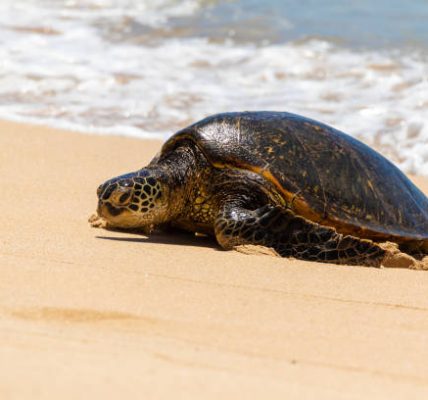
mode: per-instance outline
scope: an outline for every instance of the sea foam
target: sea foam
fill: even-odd
[[[165,1],[142,2],[127,0],[127,8],[122,1],[70,1],[62,7],[51,1],[28,1],[19,2],[5,1],[0,6],[0,117],[28,121],[92,132],[122,134],[140,137],[166,137],[192,122],[213,113],[243,110],[281,110],[298,113],[332,125],[375,147],[408,173],[428,175],[428,63],[424,52],[389,50],[360,50],[344,48],[324,40],[315,39],[284,43],[258,45],[230,40],[214,41],[208,38],[177,37],[152,27],[168,29],[168,20],[197,12],[200,2],[186,1],[179,7],[177,2]],[[126,40],[118,40],[115,32],[120,31],[122,39],[135,28],[136,23],[142,34],[130,34]]]

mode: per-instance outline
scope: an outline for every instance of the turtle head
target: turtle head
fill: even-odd
[[[164,184],[159,173],[148,168],[144,168],[136,172],[122,175],[107,181],[98,187],[97,191],[98,199],[98,215],[104,219],[110,226],[120,228],[139,228],[148,231],[155,225],[166,221],[167,217],[167,201],[168,195],[167,185]]]

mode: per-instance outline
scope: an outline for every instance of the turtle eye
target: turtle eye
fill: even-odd
[[[120,206],[125,206],[129,204],[131,202],[132,188],[126,187],[119,187],[112,193],[109,200],[113,205]]]

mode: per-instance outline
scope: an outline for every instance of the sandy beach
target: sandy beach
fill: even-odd
[[[77,399],[81,398],[162,399],[428,399],[428,271],[337,266],[222,251],[211,239],[183,234],[162,234],[147,238],[136,234],[113,232],[91,228],[86,221],[96,207],[96,187],[107,178],[139,168],[146,164],[158,150],[161,143],[121,137],[86,135],[9,122],[0,122],[1,225],[0,232],[0,399]],[[419,187],[428,193],[428,178],[414,178]]]

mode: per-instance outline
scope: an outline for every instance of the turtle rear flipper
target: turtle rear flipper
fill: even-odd
[[[218,217],[215,224],[215,232],[217,240],[223,248],[230,249],[236,246],[248,244],[260,245],[272,248],[283,257],[294,257],[299,259],[340,264],[363,265],[380,267],[387,253],[383,248],[370,240],[360,239],[353,236],[340,234],[334,229],[317,224],[295,214],[289,209],[267,205],[253,211],[239,207],[226,205]]]
[[[420,260],[427,256],[428,256],[428,240],[421,240],[419,241],[415,240],[417,241],[412,241],[406,242],[402,244],[399,246],[400,250]]]

